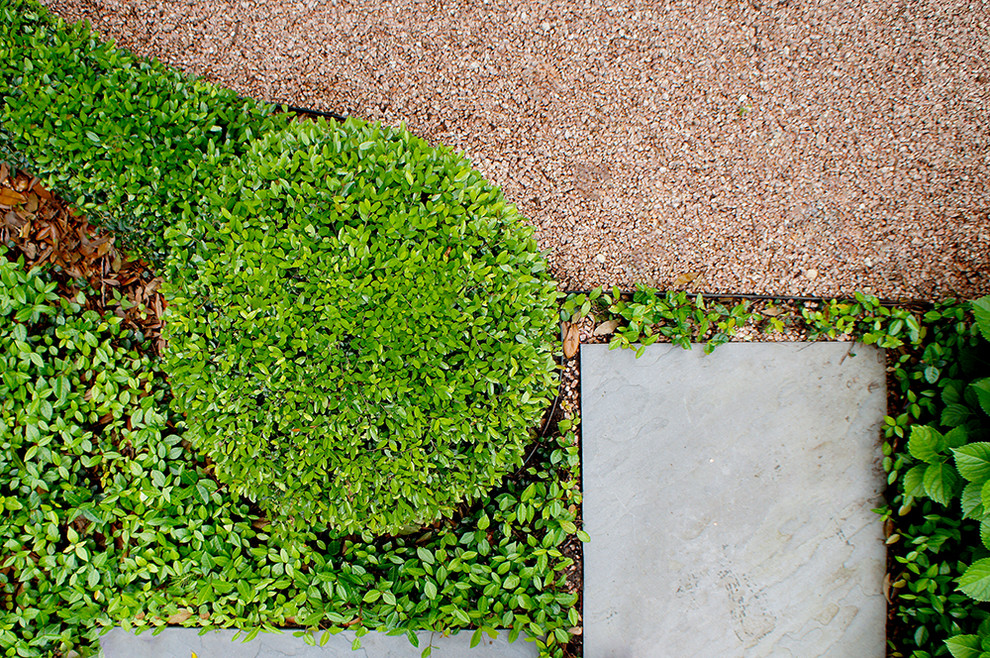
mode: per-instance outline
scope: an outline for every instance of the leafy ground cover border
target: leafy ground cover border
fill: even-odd
[[[919,350],[929,326],[917,320],[947,321],[959,333],[973,332],[960,306],[943,305],[941,311],[929,306],[915,305],[910,312],[881,306],[878,300],[865,297],[845,302],[792,302],[777,305],[774,301],[727,303],[728,297],[708,299],[683,292],[661,292],[643,288],[628,294],[596,292],[570,295],[562,304],[564,351],[574,357],[575,343],[610,341],[616,348],[664,340],[685,346],[700,340],[712,348],[732,338],[761,338],[782,331],[791,331],[789,338],[826,339],[861,337],[878,344],[897,355],[897,364],[909,364],[915,380],[930,383],[940,375],[932,370],[946,363],[929,363]],[[907,369],[888,368],[891,410],[906,410],[887,417],[885,451],[889,452],[884,465],[891,474],[891,502],[897,500],[897,440],[909,436],[912,418],[918,421],[932,404],[902,395],[904,382],[912,379]],[[912,539],[905,519],[895,524],[892,511],[887,517],[887,536],[891,538],[891,565],[906,554],[898,549]],[[191,618],[180,610],[150,623],[151,627],[164,623],[188,624]],[[891,604],[891,642],[904,635],[905,623],[897,624],[895,603]],[[29,241],[38,239],[38,225],[35,233],[27,232],[20,245],[36,255],[45,251]],[[579,375],[571,391],[563,390],[579,414]],[[580,655],[580,635],[575,636],[566,647],[567,655]],[[932,645],[936,634],[929,632],[923,643],[911,633],[915,645]],[[70,279],[63,277],[63,288],[78,294],[79,287],[65,287]],[[102,255],[104,264],[115,257],[111,249]],[[572,523],[579,524],[580,512],[576,507]],[[117,304],[118,314],[126,314],[126,305]],[[891,655],[901,652],[892,645]],[[579,623],[570,628],[579,633]],[[537,455],[534,449],[526,461]],[[942,585],[953,579],[941,578]],[[87,285],[77,278],[75,284]]]

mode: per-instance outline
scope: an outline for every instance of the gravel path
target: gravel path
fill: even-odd
[[[432,142],[444,142],[464,151],[532,220],[556,274],[568,288],[639,281],[711,291],[835,294],[864,290],[887,296],[967,295],[990,292],[990,2],[953,0],[674,2],[635,0],[614,4],[584,0],[390,0],[344,1],[45,0],[67,19],[88,18],[103,35],[134,51],[261,98],[407,124]]]

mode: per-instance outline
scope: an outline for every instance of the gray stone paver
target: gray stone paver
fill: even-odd
[[[418,632],[419,648],[415,648],[404,635],[392,636],[372,632],[361,639],[362,648],[356,651],[351,648],[356,633],[346,631],[332,637],[324,647],[307,645],[303,639],[295,637],[289,632],[278,634],[260,634],[248,643],[240,641],[231,642],[235,630],[212,631],[200,637],[198,629],[186,628],[168,628],[155,637],[150,631],[137,635],[115,627],[100,639],[105,658],[191,658],[193,651],[201,658],[420,658],[422,650],[429,645],[432,637],[432,658],[530,658],[539,655],[536,645],[521,638],[510,645],[504,632],[493,640],[484,634],[480,644],[473,649],[469,648],[472,632],[463,632],[447,638],[438,633]]]
[[[583,437],[584,523],[593,540],[585,547],[584,654],[590,657],[818,656],[867,658],[885,655],[885,601],[881,593],[885,557],[881,523],[874,513],[884,481],[879,466],[879,430],[885,410],[885,374],[880,350],[846,343],[724,344],[712,354],[655,344],[638,361],[631,350],[608,351],[604,344],[581,347]]]

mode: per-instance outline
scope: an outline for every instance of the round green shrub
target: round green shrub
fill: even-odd
[[[531,232],[504,197],[460,156],[444,148],[434,148],[403,130],[351,120],[344,123],[298,123],[260,140],[221,181],[196,222],[179,221],[167,234],[170,250],[165,362],[177,409],[186,415],[187,438],[213,461],[218,481],[255,501],[274,518],[350,532],[394,533],[450,515],[458,504],[478,499],[521,463],[521,456],[555,391],[556,291]]]

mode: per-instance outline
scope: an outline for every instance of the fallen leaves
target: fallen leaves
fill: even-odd
[[[617,329],[621,322],[619,319],[613,319],[600,323],[593,332],[593,336],[604,336],[612,333]]]
[[[28,199],[26,196],[12,189],[6,188],[2,188],[0,191],[0,206],[11,208],[24,202]]]
[[[193,614],[191,610],[187,609],[181,609],[167,618],[167,623],[171,625],[176,625],[181,624],[190,618]]]
[[[144,334],[159,353],[163,346],[160,336],[160,317],[164,309],[164,300],[158,291],[162,279],[155,278],[144,262],[139,260],[129,261],[115,246],[113,236],[89,226],[86,218],[75,214],[63,203],[40,185],[37,178],[9,170],[6,165],[0,165],[0,243],[11,242],[24,255],[26,267],[54,266],[60,294],[72,298],[80,290],[79,281],[86,281],[98,294],[88,295],[86,307],[101,312],[111,311],[124,318],[126,327]],[[12,251],[8,257],[15,257]]]
[[[564,323],[563,330],[564,337],[563,344],[563,351],[564,357],[569,359],[573,357],[577,354],[580,344],[580,330],[577,324],[570,323]]]
[[[700,272],[688,272],[680,274],[673,280],[672,285],[675,288],[679,288],[684,287],[696,280],[700,276]]]

